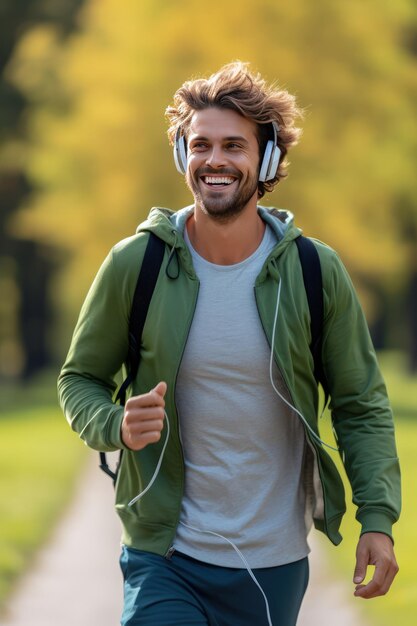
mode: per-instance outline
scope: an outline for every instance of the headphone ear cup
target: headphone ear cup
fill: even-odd
[[[278,169],[281,153],[281,149],[277,146],[275,146],[273,152],[270,165],[268,176],[267,180],[272,180],[276,175]]]
[[[270,161],[274,145],[272,141],[268,141],[265,150],[260,169],[259,174],[258,180],[264,183],[267,179]]]
[[[179,173],[184,174],[186,173],[187,165],[187,149],[184,135],[180,134],[180,131],[178,131],[175,139],[173,152],[175,164],[177,169]]]
[[[274,141],[268,141],[265,150],[264,155],[260,169],[258,180],[261,182],[266,182],[273,179],[275,176],[278,168],[281,152],[278,146],[274,145]]]

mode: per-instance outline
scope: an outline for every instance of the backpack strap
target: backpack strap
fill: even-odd
[[[140,361],[140,347],[143,330],[150,303],[162,263],[165,249],[165,243],[150,231],[148,241],[138,277],[133,298],[129,324],[129,343],[127,359],[127,366],[128,372],[127,376],[118,389],[115,401],[121,405],[125,404],[127,388],[131,385],[137,374]],[[121,450],[115,473],[110,469],[104,452],[100,452],[100,468],[112,478],[115,483],[122,454]]]
[[[329,398],[329,393],[328,386],[323,367],[321,354],[322,350],[324,308],[323,299],[323,288],[321,267],[320,260],[317,250],[313,242],[308,237],[300,236],[294,240],[297,246],[302,269],[304,284],[310,313],[311,335],[310,349],[314,360],[314,373],[317,383],[320,383],[325,393],[325,407]]]

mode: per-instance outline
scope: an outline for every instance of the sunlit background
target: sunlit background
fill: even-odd
[[[289,177],[263,202],[292,211],[305,234],[319,238],[337,249],[349,271],[364,305],[375,346],[381,353],[404,441],[417,440],[417,179],[416,175],[417,13],[415,0],[290,0],[230,0],[220,5],[193,0],[1,0],[0,9],[0,428],[4,441],[14,442],[13,428],[16,423],[39,424],[49,413],[56,422],[56,410],[48,395],[66,351],[81,303],[99,266],[112,244],[133,233],[153,205],[177,209],[191,202],[190,195],[173,164],[172,151],[167,142],[164,112],[176,89],[188,78],[213,73],[223,64],[238,59],[249,62],[253,70],[295,94],[305,113],[301,143],[290,152]],[[21,548],[12,532],[3,564],[0,559],[0,602],[33,545]],[[402,616],[415,615],[407,599],[416,583],[416,569],[407,572],[392,601]],[[78,461],[78,448],[71,450],[64,433],[69,480]],[[0,515],[11,515],[14,491],[9,480],[7,505],[0,501]],[[379,624],[391,624],[386,601],[383,610],[374,610]],[[9,445],[0,459],[6,477],[13,475],[8,455]],[[413,473],[411,451],[402,471]],[[18,513],[8,525],[16,530]]]

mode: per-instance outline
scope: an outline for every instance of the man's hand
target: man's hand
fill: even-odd
[[[167,388],[166,382],[159,382],[157,386],[148,393],[132,397],[126,402],[121,430],[122,442],[129,448],[136,451],[142,449],[151,443],[155,443],[159,441],[163,427],[165,402],[164,398]]]
[[[356,564],[353,581],[356,585],[354,595],[360,597],[368,599],[384,595],[388,592],[393,580],[399,569],[395,558],[392,541],[389,536],[381,533],[374,532],[370,532],[362,535],[359,540],[356,553]],[[375,569],[373,577],[366,585],[360,584],[365,578],[368,565],[374,565]]]

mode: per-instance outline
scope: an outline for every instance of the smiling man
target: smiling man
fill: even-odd
[[[286,176],[286,153],[300,138],[296,120],[301,114],[292,95],[269,85],[240,62],[225,66],[209,78],[184,82],[167,111],[176,167],[184,175],[195,202],[179,212],[155,208],[133,236],[115,246],[104,263],[85,302],[59,382],[60,399],[68,421],[88,445],[99,450],[124,450],[116,484],[116,507],[123,524],[122,566],[125,596],[122,626],[272,626],[294,626],[308,581],[308,534],[313,524],[336,545],[343,539],[338,531],[345,509],[343,484],[318,430],[318,389],[311,349],[311,319],[296,241],[301,235],[290,212],[261,206],[258,201]],[[387,593],[397,571],[391,531],[400,509],[400,482],[391,411],[366,324],[351,281],[334,250],[314,240],[322,271],[324,311],[321,361],[331,400],[332,421],[351,486],[361,528],[354,572],[355,596],[371,598]],[[138,269],[151,231],[165,243],[165,254],[143,331],[140,366],[124,409],[112,403],[115,375],[126,360],[130,314]],[[370,582],[363,583],[369,565],[375,566]]]
[[[257,128],[255,123],[232,110],[211,107],[194,113],[191,119],[187,141],[187,162],[186,181],[193,194],[195,202],[195,209],[187,222],[187,231],[193,245],[208,261],[229,265],[243,260],[257,248],[263,236],[266,227],[264,222],[257,213],[259,166],[259,148]],[[206,247],[212,247],[211,253]],[[207,235],[211,229],[212,235]]]
[[[226,222],[242,213],[249,203],[257,203],[258,189],[259,148],[256,124],[244,118],[235,111],[213,107],[193,113],[188,136],[189,166],[187,170],[186,179],[200,210],[212,218]]]

